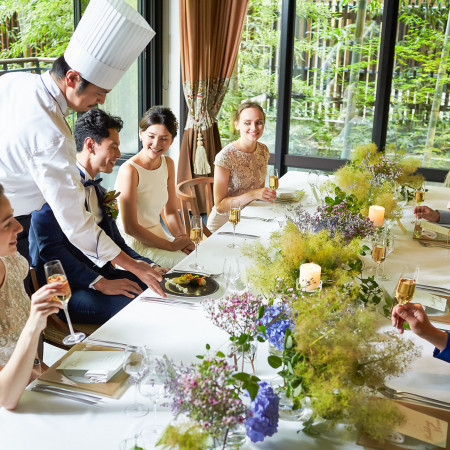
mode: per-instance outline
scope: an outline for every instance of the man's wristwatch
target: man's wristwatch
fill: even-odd
[[[39,358],[35,358],[34,361],[33,366],[40,366],[41,364],[41,362]]]

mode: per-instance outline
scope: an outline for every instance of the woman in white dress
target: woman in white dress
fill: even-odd
[[[194,249],[194,245],[184,231],[178,211],[175,190],[175,169],[173,160],[166,155],[177,133],[178,123],[170,109],[162,106],[155,106],[148,110],[144,115],[139,124],[139,134],[142,145],[141,151],[122,165],[118,173],[115,189],[120,192],[118,225],[128,245],[140,254],[149,258],[162,267],[173,267]],[[160,223],[160,214],[167,228],[172,236],[167,234]]]
[[[0,371],[0,406],[10,410],[15,408],[27,384],[41,374],[40,362],[37,358],[37,347],[41,333],[46,326],[47,318],[50,314],[57,313],[62,305],[58,302],[52,301],[53,296],[63,294],[63,283],[56,283],[42,287],[32,297],[30,310],[30,300],[25,291],[23,282],[28,273],[29,268],[26,259],[17,252],[17,235],[22,231],[22,227],[14,217],[10,203],[4,193],[2,185],[0,185]]]
[[[254,102],[244,102],[236,111],[234,119],[235,127],[240,133],[240,138],[224,147],[216,156],[215,160],[214,183],[214,206],[208,218],[207,228],[213,232],[228,221],[228,214],[232,200],[239,200],[241,207],[257,199],[273,203],[276,198],[276,191],[269,188],[264,187],[269,157],[269,151],[266,145],[258,142],[263,133],[265,124],[265,114],[261,106]]]

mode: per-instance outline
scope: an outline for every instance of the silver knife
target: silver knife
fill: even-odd
[[[99,401],[103,400],[102,397],[101,397],[83,392],[79,391],[76,391],[64,388],[51,385],[43,384],[37,384],[33,387],[37,387],[37,390],[41,389],[50,390],[54,390],[55,392],[59,392],[86,398],[86,399],[94,401]]]
[[[171,306],[183,306],[191,308],[198,308],[200,305],[197,303],[188,302],[188,301],[169,299],[165,299],[157,297],[148,297],[142,296],[141,295],[140,300],[146,302],[152,302],[164,304]]]
[[[231,236],[241,237],[251,239],[258,239],[261,237],[259,236],[250,234],[236,233],[235,234],[232,232],[218,232],[218,235],[222,235]]]
[[[91,400],[77,396],[77,395],[70,394],[61,392],[46,388],[37,388],[37,386],[31,387],[31,391],[48,394],[62,397],[67,399],[77,401],[86,404],[92,405],[96,405],[98,402],[95,400]]]
[[[126,350],[135,351],[133,350],[137,348],[137,346],[114,341],[103,340],[89,336],[87,339],[85,339],[84,343],[89,344],[106,347],[115,348],[122,350]]]

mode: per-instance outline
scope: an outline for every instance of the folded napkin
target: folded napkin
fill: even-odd
[[[75,351],[59,365],[57,369],[77,375],[83,376],[88,382],[95,383],[105,383],[111,379],[122,367],[123,362],[130,352],[106,351]]]
[[[282,192],[278,193],[276,201],[279,202],[298,202],[304,195],[304,191],[302,190],[297,190],[293,192]]]

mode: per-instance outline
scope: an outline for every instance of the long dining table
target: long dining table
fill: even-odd
[[[125,407],[134,401],[132,384],[120,399],[105,398],[97,405],[86,405],[55,396],[47,395],[27,389],[14,412],[0,409],[0,448],[19,450],[23,449],[68,450],[90,449],[95,450],[118,449],[121,441],[139,434],[142,429],[153,425],[152,413],[136,419],[124,414]],[[201,308],[187,308],[142,300],[138,297],[94,333],[93,338],[137,345],[149,345],[155,354],[164,354],[178,362],[188,363],[196,361],[196,355],[206,353],[205,345],[209,344],[214,351],[228,347],[228,335],[210,322]],[[396,234],[395,248],[386,261],[386,272],[391,275],[392,281],[383,283],[388,292],[393,292],[396,281],[405,263],[415,263],[420,266],[420,283],[450,288],[450,250],[441,248],[425,248],[412,238],[413,205],[407,205],[402,222],[408,231],[406,235],[395,226]],[[422,354],[402,378],[389,380],[388,386],[450,402],[450,365],[432,357],[433,346],[406,331],[405,338],[413,339],[422,349]],[[248,441],[243,448],[290,449],[357,449],[356,433],[349,435],[341,426],[315,437],[299,432],[300,423],[280,420],[277,434],[256,445]],[[210,273],[221,273],[225,257],[238,256],[241,264],[250,265],[252,260],[242,256],[239,249],[231,249],[227,245],[233,242],[233,236],[219,232],[232,232],[232,225],[227,223],[198,247],[198,262]],[[282,214],[280,206],[261,202],[254,202],[242,210],[242,219],[235,229],[239,233],[257,235],[262,242],[267,242],[271,233],[279,228],[278,220],[260,220],[275,219]],[[312,203],[313,197],[304,172],[290,171],[280,179],[279,193],[302,189],[306,192],[301,204]],[[430,186],[424,203],[435,208],[445,209],[450,197],[448,188]],[[268,343],[259,343],[257,354],[257,375],[264,379],[273,379],[276,371],[267,365]],[[168,407],[159,407],[156,418],[158,426],[164,427],[174,418]],[[195,261],[194,251],[174,268],[190,273],[189,265]],[[219,289],[213,296],[219,297],[225,294],[225,280],[218,276]],[[391,329],[390,321],[381,317],[380,330]],[[251,243],[255,240],[236,237],[238,243]],[[147,290],[141,296],[153,296],[154,292]],[[440,328],[450,329],[449,325],[439,324]],[[149,402],[142,396],[139,402]]]

